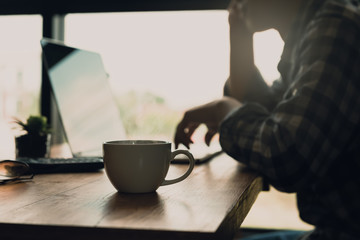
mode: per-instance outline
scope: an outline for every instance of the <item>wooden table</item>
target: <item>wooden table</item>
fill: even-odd
[[[184,181],[174,185],[160,187],[155,194],[119,194],[113,187],[108,180],[104,171],[92,173],[64,174],[52,174],[36,175],[31,182],[4,185],[0,185],[0,233],[1,239],[44,239],[81,240],[102,239],[106,240],[117,239],[185,239],[189,240],[214,239],[232,239],[262,188],[262,179],[254,173],[224,154],[222,154],[206,164],[196,166],[192,174]],[[171,165],[168,178],[172,178],[185,171],[187,165]]]

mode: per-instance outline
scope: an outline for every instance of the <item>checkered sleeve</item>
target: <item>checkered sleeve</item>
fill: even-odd
[[[287,90],[274,109],[270,110],[257,103],[248,103],[225,119],[220,127],[220,141],[224,151],[237,160],[260,172],[267,177],[270,183],[280,190],[288,192],[300,191],[311,183],[328,174],[328,170],[338,163],[342,153],[346,152],[349,141],[354,138],[354,134],[359,134],[360,100],[360,20],[348,10],[344,12],[324,12],[308,24],[292,55],[295,60],[288,76],[292,76]]]
[[[243,97],[242,102],[256,102],[262,105],[268,109],[273,109],[276,104],[281,98],[282,94],[284,91],[284,84],[279,80],[275,80],[271,89],[264,80],[261,74],[256,67],[253,76],[252,81],[248,84],[246,93]],[[223,96],[231,96],[229,86],[230,77],[226,82],[223,89]]]

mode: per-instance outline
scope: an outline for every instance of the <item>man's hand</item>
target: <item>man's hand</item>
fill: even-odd
[[[242,104],[233,98],[227,97],[223,97],[222,99],[211,102],[207,104],[196,107],[189,110],[184,114],[183,118],[177,126],[174,140],[176,149],[180,145],[178,144],[182,144],[189,149],[191,143],[194,143],[191,139],[192,135],[199,126],[199,125],[204,124],[207,126],[208,130],[205,136],[205,141],[208,146],[212,138],[218,131],[221,123],[228,114],[234,110],[240,107]]]
[[[247,0],[232,0],[229,4],[228,9],[229,15],[228,19],[230,27],[231,28],[238,28],[245,27],[245,20],[246,10]]]

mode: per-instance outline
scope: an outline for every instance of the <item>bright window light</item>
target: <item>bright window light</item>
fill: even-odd
[[[184,111],[189,108],[213,100],[222,96],[223,85],[229,74],[229,39],[228,12],[224,10],[215,10],[211,11],[191,11],[145,12],[80,14],[68,14],[65,19],[65,43],[101,53],[106,68],[109,74],[112,87],[118,101],[122,116],[130,138],[152,137],[156,134],[168,140],[172,140],[174,130]],[[270,58],[275,47],[269,47],[269,42],[279,45],[275,30],[255,35],[256,64],[260,67],[261,72],[269,83],[277,76],[276,65],[279,58],[275,53],[275,58]]]
[[[280,59],[284,44],[284,43],[279,34],[276,30],[272,29],[267,31],[262,32],[254,34],[254,61],[266,82],[267,82],[270,86],[272,82],[280,77],[280,75],[277,69],[277,66]]]
[[[33,114],[39,113],[39,99],[41,79],[41,56],[40,41],[42,34],[42,18],[38,15],[20,15],[18,16],[0,16],[0,28],[2,31],[0,49],[0,80],[0,93],[1,97],[0,102],[0,116],[5,119],[16,117],[27,117],[30,113]]]
[[[229,49],[227,11],[175,11],[171,12],[147,12],[92,14],[70,14],[65,17],[65,42],[83,48],[100,52],[109,75],[113,90],[117,98],[129,137],[154,137],[154,134],[160,134],[159,137],[171,140],[176,125],[185,110],[196,105],[205,103],[221,96],[223,85],[229,73]]]
[[[38,114],[40,111],[40,105],[41,67],[41,56],[40,41],[42,34],[42,18],[38,15],[17,15],[15,16],[0,16],[1,41],[0,48],[0,133],[0,158],[5,159],[10,159],[14,157],[15,151],[13,133],[11,129],[13,126],[11,123],[14,117],[21,119],[25,119],[31,114]]]

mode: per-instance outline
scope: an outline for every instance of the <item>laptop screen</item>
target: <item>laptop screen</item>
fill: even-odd
[[[64,129],[67,140],[74,156],[102,156],[102,142],[110,140],[117,140],[125,138],[125,133],[117,105],[112,93],[108,80],[108,76],[105,70],[101,57],[98,53],[75,48],[47,39],[42,39],[41,43],[52,89]]]

